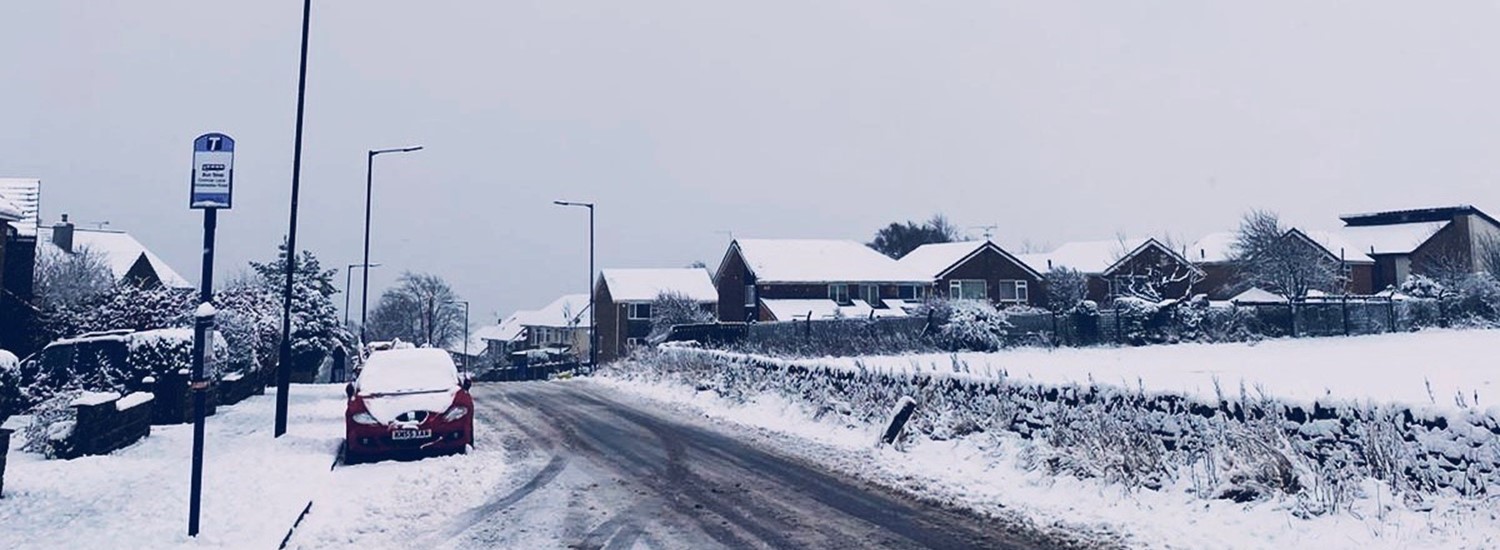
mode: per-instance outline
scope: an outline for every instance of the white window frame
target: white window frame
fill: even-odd
[[[748,308],[754,308],[758,303],[755,285],[745,285],[745,296],[744,305]]]
[[[949,299],[963,299],[988,300],[988,286],[987,281],[980,279],[955,279],[950,281],[949,290]],[[976,297],[965,296],[963,292],[964,283],[973,284],[977,283],[981,291],[980,296]]]
[[[878,308],[882,306],[882,301],[880,297],[880,288],[878,284],[860,284],[860,296],[869,306]]]
[[[1027,280],[1000,280],[998,282],[1001,289],[1008,287],[1014,288],[1013,298],[1004,298],[997,296],[997,302],[1002,303],[1007,303],[1024,304],[1029,302],[1029,285]]]
[[[829,299],[840,305],[846,305],[853,304],[848,291],[848,285],[844,284],[830,284],[828,287]]]
[[[627,305],[627,319],[634,321],[649,321],[654,311],[651,311],[651,304],[647,303],[631,303]],[[644,306],[648,312],[646,316],[641,316],[638,314],[640,306]]]

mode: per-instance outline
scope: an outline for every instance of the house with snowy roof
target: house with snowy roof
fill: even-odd
[[[1059,268],[1074,269],[1087,277],[1087,299],[1103,303],[1124,295],[1157,300],[1187,297],[1204,277],[1204,272],[1181,254],[1154,238],[1120,238],[1120,239],[1066,243],[1049,252],[1019,255],[1020,259],[1035,270],[1042,273]]]
[[[1454,206],[1390,211],[1340,216],[1345,225],[1333,232],[1349,244],[1351,248],[1373,260],[1372,288],[1378,291],[1403,282],[1412,274],[1435,275],[1456,272],[1473,273],[1491,269],[1485,263],[1486,250],[1500,245],[1500,222],[1471,205]]]
[[[523,340],[522,349],[553,348],[565,348],[574,352],[578,357],[587,356],[589,343],[588,332],[592,320],[589,308],[589,294],[572,294],[559,297],[539,310],[518,313],[518,317],[513,322],[514,326],[519,326]]]
[[[1358,251],[1354,245],[1335,232],[1291,228],[1282,236],[1295,246],[1304,246],[1315,257],[1320,257],[1337,266],[1342,275],[1341,287],[1322,289],[1327,293],[1366,295],[1373,292],[1371,278],[1374,262],[1370,257]],[[1248,289],[1248,285],[1242,283],[1234,262],[1234,247],[1238,237],[1237,232],[1216,232],[1204,236],[1186,248],[1185,256],[1203,271],[1204,277],[1196,287],[1214,300],[1227,300],[1235,298]]]
[[[1016,305],[1039,305],[1045,302],[1042,274],[990,240],[923,244],[902,257],[897,262],[916,273],[925,274],[931,278],[933,291],[936,295],[949,298],[986,300],[1000,307]]]
[[[906,316],[905,310],[930,293],[933,282],[932,274],[919,272],[858,242],[844,240],[773,239],[739,239],[731,242],[713,279],[718,295],[719,320],[728,322],[787,321],[796,319],[859,318]]]
[[[63,213],[61,221],[50,227],[40,228],[38,253],[72,255],[86,252],[97,255],[109,269],[117,283],[133,284],[150,288],[161,287],[190,289],[195,286],[136,239],[125,231],[78,228],[68,221],[68,216]]]
[[[0,348],[21,349],[25,344],[24,325],[30,314],[34,283],[34,272],[39,214],[40,180],[32,178],[0,178]]]
[[[604,363],[623,356],[633,347],[642,343],[651,333],[656,312],[652,308],[659,296],[670,294],[682,297],[694,302],[711,316],[716,310],[719,295],[707,270],[703,268],[670,268],[666,269],[603,269],[595,283],[595,306],[598,312],[599,362]]]

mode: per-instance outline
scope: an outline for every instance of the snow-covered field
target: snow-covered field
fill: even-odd
[[[1024,467],[1020,456],[1029,443],[1013,433],[1001,432],[949,441],[918,440],[907,452],[872,448],[881,426],[844,424],[835,414],[820,420],[804,405],[767,392],[739,403],[687,386],[603,378],[602,383],[659,401],[687,406],[715,418],[764,430],[791,452],[886,485],[902,487],[921,495],[1072,532],[1097,533],[1100,539],[1123,537],[1128,546],[1186,548],[1500,548],[1500,500],[1436,496],[1415,507],[1392,498],[1388,487],[1373,481],[1364,481],[1362,493],[1345,511],[1308,518],[1298,516],[1293,499],[1283,496],[1242,504],[1191,495],[1186,479],[1172,482],[1160,490],[1131,490],[1099,480],[1057,476]],[[1239,385],[1291,400],[1340,399],[1454,407],[1457,393],[1488,408],[1500,370],[1492,364],[1500,347],[1500,331],[1430,331],[1419,333],[1359,337],[1268,341],[1253,345],[1240,344],[1044,350],[1027,349],[991,354],[959,354],[969,372],[954,373],[951,355],[819,359],[793,362],[890,371],[925,371],[960,377],[995,377],[1002,368],[1012,378],[1055,384],[1094,382],[1213,397],[1215,380],[1228,392],[1238,393]]]
[[[0,509],[0,548],[119,548],[228,547],[275,548],[318,487],[325,484],[342,438],[344,397],[342,386],[294,386],[290,394],[288,434],[273,439],[274,393],[252,397],[236,405],[221,408],[206,423],[204,486],[200,535],[196,540],[186,536],[192,441],[192,425],[153,426],[150,437],[109,455],[47,461],[39,455],[21,452],[19,436],[12,440]]]
[[[1118,348],[1021,348],[995,353],[960,353],[955,356],[968,367],[968,374],[953,374],[953,354],[932,354],[888,357],[826,358],[793,362],[855,368],[860,365],[881,371],[922,371],[991,378],[1003,371],[1011,378],[1051,384],[1098,383],[1214,398],[1216,381],[1225,393],[1238,395],[1241,383],[1252,393],[1262,388],[1269,395],[1296,401],[1325,399],[1450,406],[1460,394],[1468,405],[1484,408],[1500,404],[1500,330],[1430,330],[1419,332],[1331,338],[1278,339],[1249,344],[1189,344]]]

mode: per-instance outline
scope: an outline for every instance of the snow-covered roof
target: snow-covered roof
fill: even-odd
[[[1035,271],[1032,267],[1011,255],[989,241],[964,241],[948,243],[937,243],[922,245],[903,256],[898,262],[911,271],[926,275],[934,280],[959,263],[987,247],[992,248],[1003,256],[1010,258],[1028,270]],[[1040,272],[1034,274],[1040,277]]]
[[[1268,291],[1258,288],[1251,288],[1232,297],[1229,301],[1235,303],[1287,303],[1286,298]]]
[[[680,294],[699,303],[717,303],[718,294],[706,269],[700,268],[669,268],[667,269],[604,269],[599,276],[609,290],[611,298],[617,303],[630,302],[653,302],[661,293],[668,292]]]
[[[1065,267],[1089,274],[1100,274],[1147,243],[1155,240],[1148,238],[1117,239],[1066,243],[1050,252],[1037,254],[1027,254],[1019,257],[1038,272],[1045,272],[1053,268]]]
[[[129,271],[143,255],[161,280],[164,286],[175,288],[193,288],[193,284],[183,277],[128,233],[120,231],[87,229],[74,227],[73,246],[74,252],[85,246],[103,257],[117,280],[123,279]],[[55,252],[63,252],[52,241],[53,228],[43,227],[38,237],[39,246],[51,247]]]
[[[1345,262],[1362,263],[1369,263],[1374,261],[1367,255],[1367,252],[1351,242],[1338,232],[1321,230],[1297,230],[1311,240],[1325,249],[1328,253],[1337,258],[1342,258]]]
[[[0,221],[13,222],[17,222],[23,219],[24,213],[19,206],[5,198],[5,195],[0,195]]]
[[[40,180],[33,178],[0,178],[0,197],[20,211],[19,219],[15,224],[19,234],[27,236],[35,236],[39,225],[40,189]]]
[[[1189,246],[1187,250],[1187,259],[1196,263],[1220,263],[1230,261],[1233,255],[1233,248],[1237,238],[1237,232],[1226,231],[1213,233],[1204,236]]]
[[[845,240],[779,239],[738,239],[731,246],[731,253],[736,246],[758,283],[783,283],[882,282],[889,283],[908,282],[919,283],[932,281],[931,275],[917,272],[859,242]]]
[[[539,310],[528,312],[516,321],[522,327],[534,326],[558,328],[579,327],[588,327],[591,323],[589,308],[590,296],[586,294],[573,294],[560,297]]]
[[[874,317],[904,317],[908,314],[900,307],[874,308],[862,300],[853,300],[852,305],[842,306],[829,299],[761,299],[761,304],[765,306],[776,320],[785,321],[806,319],[810,312],[813,319],[831,319],[841,317],[854,319],[869,318],[874,311]]]
[[[1384,225],[1350,226],[1339,228],[1335,233],[1354,249],[1365,254],[1409,254],[1450,222],[1444,221]]]

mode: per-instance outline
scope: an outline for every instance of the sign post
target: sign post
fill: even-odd
[[[232,204],[234,141],[231,137],[218,133],[207,133],[194,140],[190,201],[190,208],[204,210],[200,303],[195,312],[191,383],[194,412],[194,430],[188,535],[196,537],[199,531],[201,502],[206,400],[210,384],[205,375],[205,362],[213,347],[209,339],[216,314],[213,302],[213,263],[217,214],[218,209],[230,209]]]

